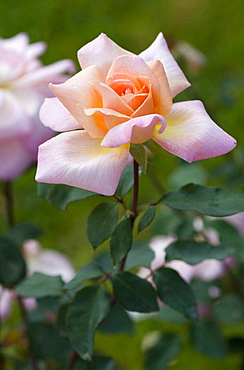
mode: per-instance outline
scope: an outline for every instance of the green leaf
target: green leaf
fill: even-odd
[[[80,356],[83,360],[90,361],[93,350],[94,333],[97,326],[107,315],[109,311],[110,303],[105,294],[103,285],[92,285],[83,289],[77,293],[74,300],[68,309],[67,316],[67,326],[69,338],[74,349]]]
[[[89,261],[89,262],[80,267],[75,277],[70,281],[64,285],[63,289],[70,290],[75,289],[81,287],[81,284],[84,280],[89,279],[99,278],[103,276],[105,274],[104,273],[101,267],[97,262],[93,261]]]
[[[133,323],[128,314],[123,308],[116,304],[111,310],[107,316],[100,324],[98,327],[98,330],[105,333],[123,333],[132,334],[133,332]]]
[[[32,323],[28,325],[28,331],[30,342],[30,348],[31,352],[36,358],[45,360],[53,358],[64,358],[67,349],[68,343],[66,338],[62,338],[59,334],[57,328],[50,324],[44,323]]]
[[[150,225],[150,224],[153,220],[155,216],[156,212],[156,208],[155,206],[151,206],[145,211],[141,219],[140,220],[138,227],[138,232],[142,231],[144,229],[148,226]]]
[[[149,149],[151,153],[164,158],[167,158],[172,156],[169,152],[165,151],[161,146],[154,141],[154,140],[151,139],[149,140],[142,145],[144,145]]]
[[[218,217],[231,215],[239,212],[244,211],[244,199],[243,195],[236,192],[232,192],[227,190],[215,187],[196,185],[191,183],[182,187],[178,190],[168,192],[163,195],[159,200],[159,202],[176,209],[186,211],[190,210],[199,212],[206,215]]]
[[[220,219],[216,219],[212,220],[205,220],[204,224],[208,227],[214,228],[219,234],[220,243],[222,243],[226,245],[230,245],[235,248],[237,253],[240,255],[241,259],[244,259],[244,241],[243,237],[240,236],[236,228],[229,223],[224,220]]]
[[[192,342],[194,346],[198,351],[207,356],[214,359],[221,359],[226,357],[227,353],[227,348],[226,343],[218,326],[214,321],[206,320],[201,320],[193,325],[191,329],[191,336]]]
[[[71,368],[74,370],[119,370],[115,365],[114,359],[107,357],[102,356],[98,356],[94,355],[92,359],[92,362],[88,361],[85,361],[79,358],[78,359],[75,363],[74,367]]]
[[[118,203],[101,203],[91,212],[88,218],[87,231],[88,237],[91,244],[94,249],[95,249],[111,236],[118,219]]]
[[[133,165],[132,164],[128,164],[122,174],[120,179],[119,184],[115,193],[118,196],[122,198],[124,198],[125,197],[132,187],[134,183],[133,169]]]
[[[146,173],[147,165],[147,152],[145,148],[142,144],[131,144],[130,149],[130,153],[136,161],[142,168],[144,173]]]
[[[181,349],[181,344],[180,340],[176,334],[166,334],[160,338],[158,342],[146,352],[145,357],[145,370],[162,370],[167,369],[171,361],[180,353]]]
[[[154,271],[153,280],[157,286],[159,298],[167,305],[173,308],[182,313],[187,317],[195,321],[198,318],[196,304],[196,300],[191,288],[179,275],[175,270],[168,268],[162,267]]]
[[[134,267],[138,266],[142,266],[148,268],[150,268],[150,266],[155,254],[149,246],[142,242],[134,244],[129,252],[126,260],[125,269],[128,270]]]
[[[25,277],[26,273],[26,265],[23,257],[20,251],[16,245],[10,240],[6,238],[1,237],[0,240],[0,283],[7,287],[11,287],[19,282]]]
[[[29,297],[40,298],[54,296],[52,297],[57,297],[62,295],[63,282],[60,276],[50,276],[35,272],[32,276],[27,278],[15,287],[17,294],[23,297]]]
[[[49,203],[61,210],[65,210],[68,203],[73,201],[85,199],[94,195],[96,195],[96,193],[88,191],[83,189],[72,187],[67,185],[59,184],[55,184],[37,183],[37,195],[44,199]]]
[[[211,258],[219,260],[223,260],[229,256],[235,254],[235,249],[227,246],[221,245],[215,246],[207,243],[197,242],[192,240],[188,241],[178,241],[174,242],[168,246],[165,250],[166,254],[166,263],[175,259],[182,260],[189,264],[193,265],[197,264],[205,259]]]
[[[230,293],[220,298],[216,303],[214,307],[213,312],[214,316],[218,322],[223,323],[229,324],[242,323],[244,319],[244,297],[235,293]]]
[[[158,306],[156,298],[156,293],[152,286],[149,282],[144,279],[139,278],[138,276],[127,271],[123,271],[111,277],[114,293],[117,300],[122,307],[127,310],[147,313],[148,312],[158,311]]]
[[[110,242],[110,253],[113,264],[115,266],[122,260],[129,251],[131,247],[133,239],[132,236],[132,230],[131,226],[130,217],[126,214],[116,226],[112,234]]]
[[[20,245],[21,244],[26,240],[31,239],[35,239],[37,238],[43,234],[42,230],[37,226],[31,223],[23,222],[24,223],[19,223],[10,228],[8,232],[5,234],[7,238],[12,240],[15,243]]]

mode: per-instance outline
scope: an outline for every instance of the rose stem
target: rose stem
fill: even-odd
[[[131,227],[132,231],[133,229],[134,223],[137,216],[138,197],[139,191],[139,165],[134,159],[133,165],[134,173],[134,177],[133,196],[131,209],[132,213],[130,217]],[[123,271],[125,264],[127,256],[127,254],[120,262],[119,267],[119,271]]]

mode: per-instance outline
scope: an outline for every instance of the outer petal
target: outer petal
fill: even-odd
[[[129,159],[129,145],[114,149],[109,149],[101,147],[101,140],[92,138],[84,131],[75,131],[63,133],[51,139],[43,144],[39,147],[38,165],[37,170],[36,180],[41,182],[54,183],[61,183],[85,189],[106,195],[113,195],[116,189],[121,175]]]
[[[161,134],[155,133],[152,138],[159,144],[168,151],[189,162],[213,157],[225,154],[233,149],[236,145],[236,140],[229,135],[213,122],[205,110],[203,104],[199,101],[187,101],[173,104],[172,110],[166,118],[166,130]]]
[[[137,144],[142,143],[150,139],[157,125],[161,125],[161,129],[157,128],[162,133],[166,126],[165,120],[162,116],[154,114],[149,115],[135,118],[114,127],[110,130],[102,141],[101,145],[105,147],[112,148],[118,147],[129,142]]]
[[[15,97],[14,95],[7,91],[0,89],[0,140],[10,139],[14,137],[21,136],[25,135],[29,133],[31,129],[31,121],[27,114],[24,111],[21,105]]]
[[[0,180],[10,181],[16,178],[24,172],[28,168],[31,163],[33,163],[33,159],[28,149],[25,141],[21,138],[15,138],[10,140],[0,141]]]
[[[101,79],[101,72],[96,66],[92,66],[80,72],[75,75],[64,83],[59,85],[50,85],[51,90],[72,115],[86,130],[91,137],[98,138],[102,138],[106,134],[107,130],[104,122],[95,116],[86,116],[84,109],[87,108],[102,107],[102,100],[99,94],[93,85],[88,82]]]
[[[98,37],[81,48],[78,52],[78,59],[82,69],[86,68],[92,65],[97,65],[100,69],[105,77],[114,59],[119,56],[124,55],[129,55],[133,54],[129,52],[120,47],[110,39],[104,34],[100,34]]]
[[[23,75],[23,76],[19,78],[12,83],[12,88],[24,88],[35,87],[35,86],[39,87],[40,84],[48,85],[51,81],[54,83],[60,83],[66,80],[68,78],[61,74],[65,72],[74,73],[75,71],[75,66],[72,60],[62,60],[47,66],[41,66],[41,67]]]
[[[187,80],[182,71],[173,57],[169,50],[165,39],[162,33],[159,33],[156,39],[149,47],[149,48],[139,54],[145,61],[160,60],[164,67],[169,83],[172,94],[172,97],[175,97],[179,93],[190,86],[190,84]]]
[[[60,132],[63,131],[67,131],[76,129],[81,128],[81,126],[64,106],[57,98],[46,98],[40,110],[40,118],[43,123],[46,127],[50,127],[52,130]]]

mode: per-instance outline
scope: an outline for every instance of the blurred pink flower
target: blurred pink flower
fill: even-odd
[[[152,250],[154,251],[155,255],[150,267],[151,271],[154,271],[162,266],[169,267],[177,271],[179,274],[185,281],[190,282],[194,278],[198,278],[204,281],[212,281],[223,276],[229,268],[231,268],[235,262],[234,257],[229,257],[223,260],[210,259],[206,259],[195,265],[190,265],[183,261],[179,260],[173,260],[166,263],[165,259],[166,253],[166,249],[169,245],[177,240],[176,236],[170,235],[164,236],[160,235],[152,238],[149,245]],[[199,218],[195,218],[194,225],[195,230],[203,233],[205,238],[211,245],[219,245],[219,235],[216,230],[209,228],[204,228],[203,221]],[[140,277],[146,278],[150,273],[149,269],[141,268],[138,273]]]
[[[23,245],[23,253],[25,257],[27,266],[28,275],[31,275],[35,272],[37,272],[52,276],[60,275],[63,281],[66,282],[70,281],[75,275],[75,270],[72,264],[67,256],[57,251],[49,249],[43,248],[37,240],[31,239],[25,241]],[[4,320],[10,315],[11,311],[12,304],[15,299],[15,293],[7,289],[3,289],[0,284],[0,320]],[[36,300],[33,298],[25,298],[22,300],[26,309],[30,311],[36,308]]]
[[[63,60],[48,66],[43,66],[38,57],[43,54],[46,48],[46,44],[42,42],[35,43],[30,45],[28,36],[24,33],[20,33],[14,37],[7,39],[0,38],[0,180],[12,180],[21,174],[28,166],[36,161],[38,145],[53,136],[53,131],[42,124],[39,118],[39,110],[44,98],[52,96],[48,87],[50,80],[60,83],[64,82],[68,78],[62,73],[66,72],[75,73],[74,63],[70,60]]]
[[[191,85],[186,78],[169,51],[168,47],[161,32],[152,45],[138,56],[123,49],[103,34],[78,50],[78,57],[82,70],[64,83],[59,85],[50,84],[50,88],[57,98],[46,99],[39,114],[45,126],[57,131],[67,131],[53,138],[40,146],[38,158],[37,181],[52,183],[62,183],[111,196],[116,190],[122,171],[131,159],[130,144],[141,144],[152,139],[165,149],[189,162],[225,154],[235,147],[237,142],[211,120],[200,101],[189,101],[172,104],[172,100],[176,95]]]

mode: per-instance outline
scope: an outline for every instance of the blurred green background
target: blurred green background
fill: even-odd
[[[142,176],[140,194],[142,203],[155,200],[163,189],[168,190],[192,181],[209,185],[215,185],[242,190],[244,177],[243,162],[244,157],[243,150],[244,143],[243,126],[243,103],[240,98],[243,88],[244,35],[243,30],[243,0],[149,0],[44,0],[33,2],[25,0],[9,0],[0,4],[0,37],[9,38],[20,32],[28,32],[31,42],[46,41],[49,47],[42,59],[45,65],[67,58],[74,59],[79,70],[76,56],[77,50],[103,32],[125,49],[138,53],[147,48],[161,31],[171,42],[185,41],[204,54],[207,62],[199,73],[194,73],[182,60],[178,61],[193,86],[178,96],[176,100],[201,99],[213,119],[225,130],[237,139],[239,145],[231,154],[189,165],[173,156],[165,159],[153,158],[149,167],[149,176]],[[15,216],[17,222],[30,220],[42,228],[44,233],[40,240],[44,247],[53,248],[65,253],[70,257],[76,268],[86,262],[94,253],[86,235],[86,223],[89,212],[101,201],[101,197],[96,197],[70,204],[65,212],[56,209],[36,196],[35,169],[34,167],[14,182]],[[134,338],[126,339],[124,347],[119,350],[114,338],[109,338],[104,342],[103,338],[97,337],[97,346],[109,355],[114,347],[120,361],[134,370],[141,368],[140,341],[145,329],[142,324],[141,332]],[[183,368],[176,364],[172,369],[194,368],[203,369],[237,369],[237,361],[230,362],[211,360],[192,352],[187,346],[182,359]],[[4,199],[0,196],[0,232],[6,231],[7,224],[4,212]],[[150,237],[150,230],[141,233],[140,238]]]

